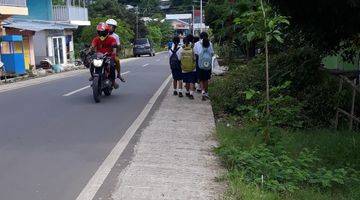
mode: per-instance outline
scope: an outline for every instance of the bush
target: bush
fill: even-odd
[[[293,119],[285,123],[291,127],[298,127],[299,124],[290,125],[291,121],[295,122],[299,119],[304,122],[303,125],[308,128],[313,127],[329,127],[332,123],[335,116],[337,103],[343,108],[350,111],[351,91],[346,87],[342,94],[338,94],[338,79],[320,68],[320,57],[315,51],[305,46],[304,48],[290,49],[286,52],[270,56],[270,85],[275,88],[287,82],[291,83],[287,88],[282,90],[281,93],[272,95],[272,115],[275,116],[286,111],[294,111],[300,108],[299,112],[293,112],[292,114],[284,117],[289,117]],[[265,76],[264,57],[260,55],[245,65],[240,65],[230,71],[230,73],[222,79],[215,79],[211,85],[210,90],[214,111],[217,116],[223,116],[234,115],[244,117],[244,111],[238,108],[257,105],[259,108],[264,106],[263,93],[265,90]],[[257,91],[260,95],[253,101],[246,101],[244,93],[250,91]],[[358,97],[356,105],[356,110],[360,115],[360,100]],[[284,122],[277,125],[283,126]],[[300,116],[293,116],[297,113]]]
[[[279,195],[285,199],[301,199],[306,195],[300,193],[308,193],[315,195],[309,199],[353,199],[360,194],[356,189],[360,187],[360,180],[358,152],[359,148],[352,144],[360,141],[360,137],[354,133],[342,133],[330,134],[326,131],[321,130],[309,132],[301,132],[285,131],[281,129],[271,129],[272,135],[272,145],[264,145],[262,136],[258,128],[249,126],[241,128],[229,127],[219,124],[217,131],[218,137],[220,141],[220,147],[216,149],[216,153],[220,156],[226,168],[229,170],[228,179],[234,184],[239,187],[245,187],[243,185],[255,185],[255,187],[268,194],[269,191]],[[329,149],[330,144],[334,144],[335,148]],[[233,184],[229,189],[236,191]]]

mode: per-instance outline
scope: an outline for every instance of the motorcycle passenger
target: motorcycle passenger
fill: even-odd
[[[107,25],[110,26],[109,35],[115,38],[117,44],[117,48],[118,52],[116,53],[119,53],[121,45],[120,37],[115,33],[117,26],[118,25],[116,20],[112,19],[108,19],[106,22]],[[117,72],[117,78],[118,78],[123,82],[125,82],[125,80],[121,75],[121,70],[120,59],[117,55],[115,58],[115,68]]]
[[[107,53],[110,57],[111,55],[110,74],[110,79],[115,90],[116,89],[120,86],[116,83],[115,79],[115,75],[114,62],[116,56],[117,50],[116,51],[117,45],[116,41],[114,37],[109,37],[109,33],[110,27],[105,23],[102,22],[97,25],[97,33],[99,35],[95,37],[92,41],[91,49],[95,50],[98,53],[106,54]],[[92,81],[94,76],[94,70],[92,66],[90,69],[91,76],[90,81]]]

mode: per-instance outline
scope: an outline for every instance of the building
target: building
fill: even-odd
[[[66,1],[66,5],[54,5],[53,8],[53,19],[54,21],[63,22],[75,25],[82,26],[89,26],[90,22],[88,18],[88,10],[86,7],[86,0],[63,0]]]
[[[25,57],[25,67],[28,68],[31,66],[39,65],[40,61],[48,57],[54,64],[59,64],[66,65],[74,60],[74,52],[73,31],[77,29],[80,26],[90,25],[90,21],[88,19],[88,12],[85,6],[85,0],[68,0],[64,1],[64,5],[53,5],[51,0],[27,0],[28,11],[29,15],[25,17],[21,16],[12,17],[4,21],[4,26],[9,34],[18,34],[23,36],[24,40],[23,44]]]
[[[207,31],[209,28],[209,26],[206,26],[205,21],[204,15],[201,22],[201,20],[200,15],[201,17],[201,13],[200,10],[194,10],[193,14],[194,14],[192,26],[193,34],[195,35],[199,35],[201,31]]]
[[[175,34],[180,35],[187,35],[192,32],[191,31],[192,14],[167,14],[165,19],[169,22],[170,22],[173,27]]]
[[[0,0],[0,25],[1,23],[0,30],[1,28],[0,33],[1,35],[5,35],[5,31],[3,28],[2,24],[4,20],[15,15],[28,15],[28,9],[26,0],[15,0],[17,1],[11,0]]]
[[[195,10],[194,9],[193,14],[167,14],[166,16],[166,20],[170,22],[175,30],[175,34],[182,35],[180,34],[186,35],[191,33],[194,35],[199,35],[201,31],[206,31],[210,28],[204,24],[205,21],[204,16],[201,24],[200,15],[200,10]]]

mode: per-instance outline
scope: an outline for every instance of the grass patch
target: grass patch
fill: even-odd
[[[360,146],[358,145],[360,141],[360,134],[349,132],[338,132],[326,130],[291,131],[287,131],[277,128],[271,129],[271,145],[265,145],[263,142],[263,136],[261,130],[256,126],[251,126],[243,128],[218,124],[217,132],[220,143],[220,147],[216,149],[216,153],[220,156],[225,166],[229,171],[226,177],[229,183],[229,187],[225,199],[307,199],[311,200],[332,199],[360,199]]]

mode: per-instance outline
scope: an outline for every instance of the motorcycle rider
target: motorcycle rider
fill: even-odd
[[[118,54],[121,48],[121,43],[120,38],[115,32],[116,29],[118,24],[116,20],[112,19],[108,19],[106,22],[107,25],[111,27],[110,28],[109,35],[115,38],[117,44],[117,48],[118,52]],[[117,78],[118,78],[123,82],[125,82],[124,78],[121,75],[121,70],[120,59],[117,55],[115,58],[115,68],[117,72]]]
[[[97,26],[97,32],[98,36],[97,36],[92,40],[91,49],[91,50],[95,50],[98,53],[107,54],[112,57],[111,58],[110,75],[110,79],[115,90],[116,89],[120,86],[116,83],[115,79],[115,75],[114,62],[116,56],[117,50],[116,51],[117,47],[116,39],[113,37],[109,37],[109,34],[110,28],[106,23],[102,22],[100,22]],[[91,78],[88,80],[92,81],[94,76],[94,71],[93,67],[90,67]]]

